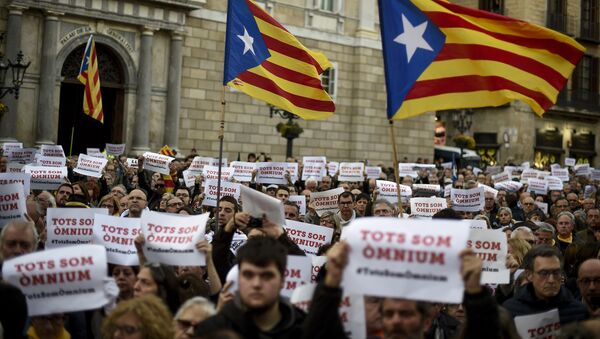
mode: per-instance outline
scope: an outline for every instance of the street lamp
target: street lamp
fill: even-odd
[[[25,73],[31,62],[25,63],[22,51],[19,51],[14,62],[7,58],[4,60],[4,55],[0,54],[0,99],[4,97],[6,94],[10,93],[14,95],[15,99],[18,99],[19,95],[19,90],[23,83]],[[9,68],[11,72],[12,80],[10,84],[6,87],[6,78]],[[5,32],[0,35],[0,43],[4,40]]]
[[[467,141],[464,136],[465,132],[469,131],[472,124],[472,120],[473,110],[469,109],[464,109],[462,110],[456,110],[452,111],[452,122],[454,127],[460,132],[460,136],[455,141],[457,145],[460,149],[460,157],[459,159],[462,167],[463,151],[467,145]]]
[[[304,130],[293,120],[300,119],[297,115],[272,105],[269,105],[270,118],[273,118],[274,114],[284,119],[288,119],[286,123],[278,123],[277,128],[278,132],[287,140],[286,157],[292,157],[293,143],[293,139],[297,138]]]

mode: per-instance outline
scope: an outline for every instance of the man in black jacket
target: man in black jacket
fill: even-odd
[[[342,293],[340,287],[342,273],[347,261],[347,245],[340,244],[331,249],[328,255],[328,272],[323,282],[317,285],[309,313],[305,314],[299,309],[291,305],[287,300],[280,297],[280,292],[283,287],[287,257],[286,248],[277,240],[268,236],[251,237],[238,251],[239,273],[239,290],[234,300],[226,304],[220,313],[206,320],[196,328],[196,336],[203,336],[222,329],[231,329],[247,338],[344,338],[344,332],[338,312],[338,307]]]
[[[561,265],[560,254],[557,249],[546,245],[535,247],[528,252],[524,259],[525,274],[530,282],[517,290],[515,296],[505,302],[503,306],[510,312],[513,317],[533,314],[545,312],[555,308],[559,309],[559,314],[561,325],[576,321],[585,320],[588,316],[588,312],[585,306],[574,298],[561,283]]]

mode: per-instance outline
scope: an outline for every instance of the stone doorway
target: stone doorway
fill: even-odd
[[[113,50],[109,46],[96,42],[96,49],[99,67],[104,117],[104,125],[83,113],[83,101],[84,87],[77,78],[86,44],[79,45],[66,57],[61,70],[61,81],[58,133],[58,144],[62,145],[67,155],[72,154],[86,153],[86,148],[97,148],[104,149],[106,143],[123,143],[124,91],[124,72],[122,64]],[[73,131],[73,144],[71,150],[71,135]]]

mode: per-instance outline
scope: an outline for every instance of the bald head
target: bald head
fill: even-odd
[[[584,302],[588,307],[590,313],[594,314],[599,311],[600,307],[599,303],[600,299],[600,259],[588,259],[581,264],[578,271],[577,283]]]

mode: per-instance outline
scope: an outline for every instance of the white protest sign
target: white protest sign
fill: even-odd
[[[0,185],[0,230],[10,221],[16,219],[25,219],[25,215],[27,211],[26,206],[26,196],[24,193],[24,189],[22,184],[18,182],[14,183],[4,184]]]
[[[559,178],[564,182],[569,181],[569,174],[568,169],[558,168],[553,168],[551,172],[552,174],[552,176]]]
[[[483,170],[481,170],[481,169],[477,167],[473,167],[473,171],[472,169],[474,175],[476,176],[480,175],[478,174],[483,172]]]
[[[521,182],[526,183],[530,179],[537,179],[539,174],[539,171],[534,169],[529,168],[524,170],[523,171],[521,174]]]
[[[386,200],[395,205],[398,201],[397,186],[398,185],[394,182],[382,180],[376,180],[376,186],[379,192],[378,198]],[[410,186],[404,185],[399,185],[400,187],[401,197],[403,201],[407,201],[412,195],[412,190]]]
[[[538,207],[541,211],[542,210],[545,215],[548,215],[548,204],[544,202],[536,201],[535,202],[535,203]]]
[[[313,156],[309,157],[303,157],[303,168],[301,180],[305,181],[310,177],[314,177],[317,181],[321,180],[324,173],[324,168],[327,166],[326,157]]]
[[[333,176],[338,172],[339,166],[339,162],[334,162],[332,161],[327,164],[327,169],[329,176]]]
[[[600,181],[600,169],[591,169],[591,179],[595,181]]]
[[[205,213],[201,215],[183,216],[176,214],[162,213],[144,210],[141,217],[141,228],[145,238],[144,253],[149,262],[158,262],[171,265],[201,266],[205,265],[205,255],[196,249],[196,242],[204,239],[205,228],[210,213]]]
[[[528,178],[528,192],[532,192],[536,194],[542,195],[546,195],[548,191],[548,185],[546,180],[530,178],[529,180]]]
[[[367,174],[367,179],[369,179],[373,178],[377,179],[379,178],[382,171],[381,167],[377,166],[366,166],[365,170]]]
[[[460,221],[439,219],[435,220],[422,220],[387,218],[358,218],[344,228],[342,235],[351,248],[349,259],[342,282],[345,292],[349,294],[355,294],[449,303],[462,303],[464,287],[460,271],[459,253],[464,249],[469,233],[469,225]]]
[[[338,308],[341,322],[344,328],[346,338],[351,338],[359,339],[366,338],[367,333],[366,329],[364,299],[363,295],[347,295],[344,293],[340,304]],[[314,283],[309,285],[303,285],[295,289],[289,301],[295,306],[307,312],[308,312],[316,286]]]
[[[452,162],[445,162],[441,164],[441,167],[445,169],[448,168],[452,168],[453,164]]]
[[[219,167],[217,166],[207,165],[203,167],[203,171],[202,173],[206,181],[207,180],[217,180],[219,177]],[[231,167],[221,167],[221,180],[224,181],[229,181],[230,179],[233,175],[234,174],[235,168]]]
[[[23,148],[23,143],[19,142],[5,142],[7,143],[3,143],[2,146],[3,155],[7,155],[9,151],[16,149],[20,149]]]
[[[565,158],[565,166],[575,166],[576,162],[576,159],[574,158],[567,158],[569,157]]]
[[[312,266],[310,257],[306,256],[287,255],[287,265],[284,274],[284,287],[279,294],[289,298],[293,293],[296,288],[303,285],[310,284]]]
[[[502,172],[492,176],[492,179],[495,184],[498,183],[511,180],[510,179],[510,174],[506,172]]]
[[[126,162],[127,166],[134,169],[138,169],[138,159],[132,158],[127,158]]]
[[[341,162],[339,169],[338,181],[359,182],[364,181],[364,163],[349,163]]]
[[[338,196],[345,191],[340,187],[322,192],[313,192],[310,194],[311,198],[311,201],[314,201],[316,213],[320,216],[326,211],[330,211],[336,213],[338,210]]]
[[[149,152],[145,152],[143,155],[144,159],[143,164],[143,169],[152,171],[153,172],[157,172],[161,174],[168,175],[170,174],[170,170],[169,165],[174,159],[174,158],[164,155],[156,153]]]
[[[87,176],[98,178],[102,177],[102,171],[106,165],[108,161],[107,159],[91,156],[80,154],[78,160],[77,167],[73,170],[74,172],[82,175]]]
[[[563,189],[563,183],[562,179],[557,177],[551,176],[546,176],[544,179],[547,183],[548,190],[553,190],[562,191]]]
[[[124,218],[101,214],[94,214],[93,237],[93,243],[106,247],[108,263],[119,265],[131,266],[135,266],[139,265],[138,257],[136,248],[134,244],[134,240],[141,230],[140,225],[140,218]]]
[[[240,182],[250,182],[252,179],[252,174],[256,167],[256,162],[248,162],[234,161],[229,165],[235,169],[233,176],[234,179]]]
[[[452,184],[447,184],[449,185],[444,186],[444,197],[449,197],[451,193],[452,188]]]
[[[202,173],[204,166],[210,165],[213,163],[214,159],[210,157],[203,157],[198,156],[194,157],[188,169],[188,170],[199,173]]]
[[[106,143],[105,148],[106,153],[109,155],[119,156],[125,153],[126,144],[116,144]]]
[[[435,184],[413,184],[412,186],[412,190],[414,191],[425,192],[429,192],[436,195],[440,193],[440,186]]]
[[[182,173],[184,181],[186,187],[194,187],[195,185],[197,174],[198,173],[187,170],[184,170]]]
[[[285,185],[288,183],[285,177],[285,173],[287,170],[287,163],[266,162],[257,163],[256,169],[257,171],[256,182],[263,184],[272,184]]]
[[[333,228],[326,227],[290,220],[286,220],[286,224],[284,228],[287,232],[287,236],[303,250],[307,255],[316,255],[320,247],[326,244],[330,244],[333,236]]]
[[[47,145],[43,144],[44,145],[41,145],[41,156],[60,157],[66,157],[64,152],[63,149],[62,145]]]
[[[399,163],[399,177],[410,176],[417,179],[418,175],[418,174],[416,170],[414,170],[416,164],[412,163]]]
[[[89,156],[98,158],[102,158],[106,159],[106,154],[102,153],[99,148],[87,148],[86,154]]]
[[[285,223],[284,210],[283,203],[279,200],[263,193],[240,184],[241,194],[241,200],[243,204],[244,212],[249,213],[252,217],[261,218],[265,215],[268,220],[278,225],[284,225]]]
[[[292,162],[287,162],[287,171],[289,172],[291,179],[292,182],[294,182],[298,181],[298,163]]]
[[[465,219],[461,221],[468,223],[469,225],[471,230],[487,230],[488,228],[487,222],[485,220],[477,219]]]
[[[415,216],[413,215],[424,217],[430,217],[439,211],[443,209],[447,208],[447,203],[446,199],[442,198],[411,198],[410,201],[411,210],[411,215]]]
[[[559,168],[561,168],[560,164],[556,163],[554,163],[550,165],[550,169]]]
[[[326,262],[327,261],[327,257],[323,255],[321,256],[311,256],[312,267],[311,280],[312,284],[317,282],[317,277],[321,269]]]
[[[581,164],[574,166],[574,169],[576,176],[589,176],[591,173],[590,165],[586,163],[587,164]]]
[[[512,192],[520,190],[523,186],[523,183],[514,181],[505,181],[503,182],[497,183],[493,186],[497,189],[502,189],[507,191]]]
[[[510,177],[511,175],[512,177],[513,172],[517,169],[516,168],[515,166],[504,166],[504,172],[508,173]]]
[[[86,148],[86,154],[89,155],[96,153],[101,153],[100,149],[98,148]]]
[[[21,163],[17,163],[9,162],[6,166],[6,173],[20,173],[22,172],[22,168],[27,165]]]
[[[523,162],[521,165],[521,167],[525,169],[529,169],[531,167],[530,162],[526,161],[528,162]]]
[[[75,245],[88,244],[92,243],[93,237],[93,230],[95,214],[99,214],[108,215],[108,209],[104,208],[47,208],[46,227],[47,233],[46,248],[55,248]]]
[[[503,169],[499,166],[488,166],[486,169],[487,173],[492,174],[492,175],[495,174],[500,173],[502,170]]]
[[[509,269],[506,268],[507,244],[507,239],[505,234],[496,230],[485,229],[483,230],[471,230],[467,244],[467,248],[471,248],[483,262],[481,281],[482,284],[505,284],[509,283],[510,277]]]
[[[27,302],[28,315],[31,317],[35,316],[55,314],[101,308],[105,305],[115,296],[106,287],[107,275],[107,268],[106,251],[101,245],[81,245],[67,248],[55,249],[40,251],[16,257],[4,262],[2,270],[3,280],[19,288],[24,295]]]
[[[483,210],[485,202],[484,195],[484,191],[483,187],[479,187],[475,188],[466,190],[462,189],[457,189],[453,188],[451,191],[452,208],[457,211],[462,211],[477,212]]]
[[[484,193],[489,193],[493,194],[494,199],[496,199],[498,192],[499,191],[489,186],[481,184],[478,184],[478,187],[483,187],[484,189]]]
[[[306,214],[306,197],[303,195],[292,195],[288,197],[288,201],[295,203],[299,208],[299,214],[302,216]]]
[[[27,163],[31,163],[34,162],[35,158],[36,150],[35,148],[21,148],[19,149],[10,149],[6,154],[8,157],[9,162]]]
[[[560,321],[559,313],[558,309],[553,309],[549,311],[525,316],[518,316],[514,318],[515,326],[520,337],[524,339],[536,339],[557,338],[560,333],[561,326]]]
[[[540,179],[544,179],[546,176],[550,176],[552,174],[548,171],[538,171],[538,177],[536,178]]]
[[[67,181],[67,167],[51,167],[35,166],[27,165],[23,167],[25,173],[31,174],[31,190],[52,190],[56,189],[63,183]]]
[[[66,165],[66,158],[62,157],[56,157],[41,156],[37,157],[37,165],[41,166],[52,167],[62,167]]]
[[[209,165],[211,166],[215,166],[215,167],[219,166],[219,158],[209,158],[211,159]],[[221,161],[220,165],[223,167],[228,167],[228,159],[226,158],[222,158]]]
[[[26,173],[0,173],[0,188],[6,185],[10,184],[19,183],[23,185],[23,193],[26,198],[30,191],[30,187],[31,175]]]
[[[217,196],[218,180],[212,179],[205,181],[205,187],[204,189],[205,197],[201,205],[216,207],[217,205]],[[240,184],[225,181],[221,181],[220,192],[220,197],[231,196],[237,200],[235,201],[239,201],[240,195]]]

